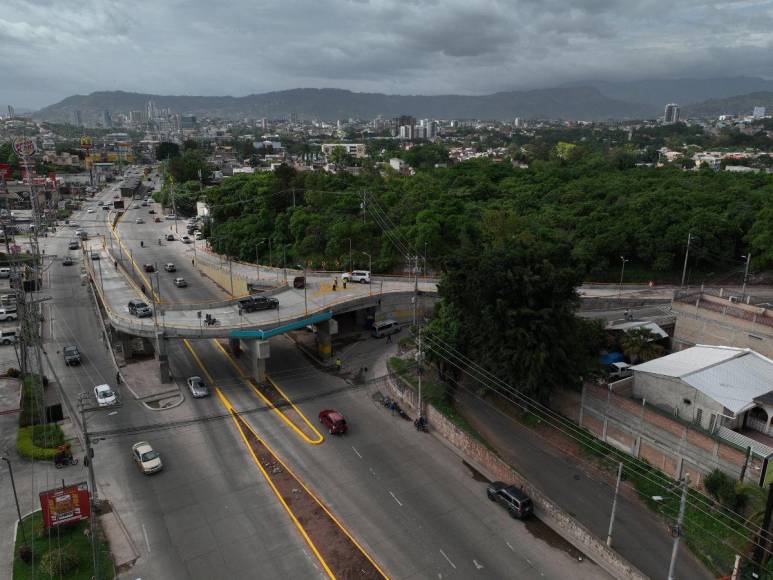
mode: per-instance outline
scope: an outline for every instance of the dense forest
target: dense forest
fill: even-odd
[[[382,175],[373,167],[363,168],[361,175],[299,172],[283,167],[278,172],[236,176],[203,192],[212,209],[211,242],[216,249],[241,259],[254,260],[256,241],[270,239],[273,248],[285,248],[287,263],[307,262],[314,267],[346,267],[351,239],[356,267],[368,265],[364,252],[373,255],[373,269],[380,272],[403,269],[406,260],[374,220],[373,211],[380,210],[414,252],[424,257],[430,270],[437,270],[492,216],[511,216],[538,236],[564,240],[573,260],[589,279],[615,278],[624,256],[629,274],[669,281],[681,273],[688,233],[692,234],[689,269],[693,282],[701,282],[700,276],[729,277],[742,271],[741,255],[751,250],[755,271],[773,266],[773,176],[764,174],[733,174],[708,170],[684,171],[675,168],[621,167],[617,159],[573,150],[568,157],[533,161],[528,169],[477,159],[445,168],[422,170],[412,176]],[[195,211],[195,200],[202,195],[198,180],[176,185],[177,208],[183,213]],[[276,264],[282,252],[272,252]]]

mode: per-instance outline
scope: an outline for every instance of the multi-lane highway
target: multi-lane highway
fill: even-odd
[[[372,401],[373,388],[350,388],[340,377],[317,370],[304,359],[286,337],[272,338],[268,371],[307,416],[313,419],[322,408],[337,408],[348,417],[352,430],[344,438],[327,437],[321,445],[309,445],[263,404],[212,340],[192,340],[189,348],[181,341],[170,341],[170,363],[176,381],[208,372],[234,407],[334,513],[391,578],[542,578],[604,578],[604,572],[589,560],[578,561],[560,547],[552,547],[485,497],[485,485],[438,439],[416,432],[410,423],[396,419]],[[100,495],[110,499],[132,538],[140,558],[130,573],[132,578],[225,578],[324,577],[323,568],[257,469],[218,397],[193,400],[188,395],[179,407],[155,411],[138,401],[121,385],[121,406],[88,412],[88,429],[97,435],[94,466]],[[80,284],[79,264],[64,267],[57,258],[49,269],[50,311],[47,352],[70,400],[102,381],[115,386],[115,368],[103,341],[89,288]],[[179,290],[163,274],[159,276],[162,295],[190,300],[221,299],[224,293],[190,266],[191,248],[171,241],[163,245],[145,244],[134,258],[139,262],[174,262],[191,286]],[[129,458],[131,443],[147,439],[164,457],[165,470],[153,476],[142,476]],[[147,237],[155,241],[170,224],[137,224],[126,218],[119,231],[129,245]],[[65,228],[45,240],[47,255],[80,254],[66,249],[71,233]],[[107,233],[103,213],[82,213],[74,218],[94,235]],[[79,345],[85,358],[82,367],[65,367],[58,351],[71,342]],[[113,191],[106,191],[102,199],[112,199]]]

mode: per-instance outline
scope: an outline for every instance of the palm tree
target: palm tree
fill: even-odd
[[[665,347],[655,342],[659,337],[647,328],[639,327],[626,332],[621,338],[621,346],[624,353],[632,363],[643,362],[649,361],[662,355]]]

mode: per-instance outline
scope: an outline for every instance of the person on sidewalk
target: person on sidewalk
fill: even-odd
[[[392,342],[392,335],[388,333],[386,343],[389,344],[393,343]]]
[[[332,287],[332,291],[337,291],[337,278],[334,278],[334,281]]]
[[[336,371],[340,372],[342,367],[342,362],[340,358],[341,357],[337,357],[335,362],[336,370]]]
[[[347,280],[345,277],[342,281],[343,289],[346,289],[347,287]]]
[[[121,377],[120,372],[116,372],[116,385],[120,385],[121,383]]]

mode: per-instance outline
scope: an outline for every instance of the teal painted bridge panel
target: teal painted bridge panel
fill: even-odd
[[[299,329],[311,324],[322,322],[332,318],[332,311],[328,311],[322,313],[316,314],[301,320],[278,327],[267,331],[259,330],[234,330],[229,333],[230,338],[255,339],[263,340],[293,330]]]

